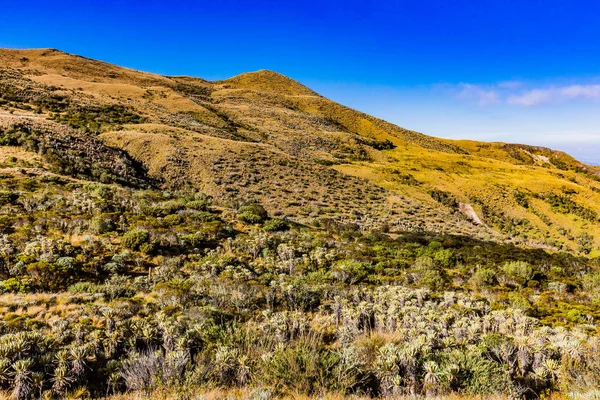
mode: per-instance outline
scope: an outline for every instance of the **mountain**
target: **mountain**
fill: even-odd
[[[443,140],[408,130],[328,100],[298,82],[272,71],[258,71],[215,82],[189,77],[169,77],[140,72],[54,50],[0,50],[0,398],[106,398],[110,399],[233,398],[264,399],[291,398],[440,398],[473,399],[596,398],[600,384],[600,288],[599,228],[600,170],[558,151],[526,145]]]
[[[19,144],[44,155],[51,168],[82,178],[169,189],[196,188],[229,205],[251,200],[259,201],[270,212],[305,224],[330,218],[359,224],[362,229],[381,228],[389,232],[416,231],[443,232],[543,248],[600,255],[600,168],[579,162],[565,153],[540,147],[515,144],[443,140],[405,129],[326,99],[300,83],[275,72],[262,70],[215,82],[189,77],[170,77],[136,71],[50,49],[31,50],[0,50],[0,127],[13,134],[4,137],[5,144]],[[16,133],[24,126],[31,138],[19,141]]]

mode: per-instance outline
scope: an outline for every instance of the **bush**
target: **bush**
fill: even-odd
[[[9,233],[12,231],[13,223],[10,217],[6,216],[0,216],[0,233]]]
[[[123,236],[122,241],[123,246],[129,249],[134,250],[138,250],[140,247],[142,245],[149,242],[150,238],[150,235],[148,231],[141,229],[137,229],[126,232]]]
[[[106,264],[101,268],[106,272],[107,272],[111,274],[117,274],[123,272],[123,266],[119,263],[114,262],[110,262]]]
[[[115,230],[115,226],[112,220],[108,218],[100,217],[94,218],[90,221],[89,230],[94,233],[98,234],[102,234],[114,231]]]
[[[420,286],[425,286],[435,290],[443,287],[446,282],[446,277],[442,270],[434,262],[432,258],[424,256],[417,258],[413,267],[414,271],[413,276],[416,283]]]
[[[281,344],[276,347],[273,353],[263,359],[260,378],[267,386],[274,387],[285,393],[303,393],[311,395],[324,388],[328,384],[332,384],[331,376],[338,359],[335,353],[325,349],[317,338],[309,336],[301,338],[290,345]]]
[[[105,294],[109,300],[113,300],[119,298],[130,298],[136,295],[135,289],[129,285],[126,277],[117,275],[113,275],[102,287],[101,291],[105,293]]]
[[[185,206],[181,201],[177,200],[171,200],[155,204],[145,208],[145,213],[149,215],[157,217],[161,216],[165,216],[176,213],[178,211],[182,210]]]
[[[204,222],[210,222],[215,221],[219,219],[216,215],[206,211],[200,211],[196,212],[192,213],[194,214],[190,214],[189,218],[195,221]]]
[[[433,253],[433,258],[435,262],[439,265],[444,268],[450,268],[456,264],[455,257],[452,251],[448,249],[439,249]]]
[[[13,293],[28,293],[31,289],[29,282],[26,278],[17,277],[13,278],[10,278],[0,282],[0,293],[8,292]]]
[[[164,217],[163,221],[166,226],[174,226],[179,225],[183,222],[183,218],[180,215],[176,214],[171,214]]]
[[[27,265],[27,272],[31,277],[34,283],[44,290],[56,290],[65,287],[69,282],[73,276],[73,259],[66,257],[58,260],[62,263],[53,263],[46,261],[40,261],[33,263]]]
[[[194,210],[203,211],[207,211],[211,203],[208,199],[204,199],[206,200],[194,200],[186,203],[186,208]]]
[[[250,212],[243,212],[238,214],[238,219],[242,222],[249,224],[257,224],[263,221],[264,220],[260,216]]]
[[[438,202],[448,207],[453,209],[458,207],[458,201],[449,193],[441,190],[433,189],[428,192],[432,198]]]
[[[245,223],[254,224],[259,223],[265,220],[269,216],[264,208],[264,207],[259,204],[251,204],[239,208],[238,213],[238,219]]]
[[[264,230],[269,232],[278,231],[283,231],[289,229],[289,227],[286,222],[280,219],[269,219],[264,223],[263,228]]]
[[[139,246],[139,251],[145,254],[149,254],[153,253],[155,249],[155,245],[152,243],[144,243]]]
[[[600,272],[595,272],[585,275],[582,279],[582,287],[586,295],[590,297],[593,301],[598,302],[600,299]]]
[[[207,235],[203,232],[197,232],[193,234],[181,235],[181,239],[185,244],[190,246],[194,248],[202,246],[206,242],[207,238]]]
[[[516,286],[524,287],[527,285],[528,281],[532,279],[534,275],[534,269],[529,263],[521,261],[506,262],[501,269],[504,274],[504,276],[506,283]]]
[[[332,268],[331,273],[334,277],[345,283],[352,284],[356,284],[364,280],[375,271],[372,264],[350,260],[347,261],[342,261]]]
[[[18,194],[7,190],[0,190],[0,205],[11,204],[15,202],[18,198]]]
[[[488,268],[479,267],[475,272],[471,278],[471,282],[476,289],[480,290],[486,287],[494,285],[496,281],[496,273],[492,269]]]

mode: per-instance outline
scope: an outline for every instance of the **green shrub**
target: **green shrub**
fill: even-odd
[[[140,247],[142,245],[149,242],[150,238],[150,235],[148,231],[141,229],[135,229],[125,233],[122,238],[122,242],[123,246],[129,249],[134,250],[138,250]]]
[[[0,233],[9,233],[12,231],[13,225],[12,219],[8,216],[0,216]]]
[[[255,224],[259,223],[265,220],[268,216],[268,214],[262,205],[258,204],[252,204],[240,207],[238,211],[238,219],[244,223]]]
[[[116,229],[115,225],[111,219],[100,216],[93,218],[90,222],[89,228],[91,232],[98,234],[102,234],[114,231]]]
[[[443,270],[435,264],[432,258],[425,256],[420,256],[415,262],[413,266],[413,273],[414,281],[420,286],[424,286],[435,290],[440,289],[446,284],[446,277]]]
[[[476,289],[480,290],[486,287],[493,286],[496,282],[496,273],[492,269],[483,267],[478,267],[477,269],[471,278],[471,282]]]
[[[351,260],[345,260],[337,263],[331,270],[331,275],[342,282],[350,284],[356,284],[364,280],[375,271],[372,264]]]
[[[114,262],[110,262],[106,264],[101,268],[105,271],[110,274],[118,274],[124,271],[124,270],[123,266],[119,263]]]
[[[113,300],[119,298],[130,298],[136,295],[135,289],[131,286],[130,286],[126,277],[117,275],[113,275],[102,287],[102,292],[104,292],[108,299]]]
[[[257,224],[263,221],[262,217],[256,214],[249,212],[240,212],[237,217],[240,221],[249,224]]]
[[[205,211],[200,211],[196,212],[193,212],[195,213],[188,215],[191,220],[202,222],[210,222],[219,220],[218,216],[212,213]]]
[[[144,208],[144,212],[149,215],[157,217],[164,216],[175,213],[181,210],[185,207],[183,202],[179,200],[170,200],[148,206]]]
[[[155,245],[152,243],[144,243],[139,246],[139,251],[145,254],[149,254],[153,253],[155,249]]]
[[[465,351],[457,349],[446,354],[442,354],[442,365],[446,366],[445,369],[454,373],[446,378],[449,379],[448,385],[450,389],[456,392],[474,395],[487,395],[492,394],[505,393],[509,390],[510,386],[507,375],[503,370],[501,365],[491,360],[487,355],[476,348]]]
[[[210,200],[206,199],[204,200],[195,200],[187,202],[185,205],[186,208],[201,211],[207,211],[211,203]]]
[[[313,394],[332,383],[332,373],[337,362],[338,358],[335,353],[324,349],[317,338],[311,337],[303,337],[289,345],[279,344],[271,355],[262,359],[261,371],[259,378],[266,386],[278,388],[282,392],[287,394],[298,393]]]
[[[182,235],[180,238],[185,244],[190,246],[194,248],[199,247],[200,247],[205,244],[208,238],[206,233],[202,232],[197,232],[193,234]]]
[[[533,266],[526,262],[520,261],[515,261],[511,262],[508,262],[503,265],[501,269],[504,274],[505,279],[506,283],[517,286],[524,287],[527,285],[528,281],[532,279],[535,272]]]
[[[432,198],[438,202],[448,207],[453,209],[458,207],[458,202],[451,193],[436,189],[433,189],[428,192]]]
[[[449,268],[455,265],[456,263],[455,257],[453,253],[450,249],[439,249],[433,253],[433,258],[435,262],[439,265],[444,268]]]
[[[68,273],[66,272],[71,272],[75,270],[75,259],[72,257],[62,257],[57,259],[55,263],[58,269],[63,272]]]
[[[269,219],[263,224],[263,228],[264,230],[269,232],[278,231],[283,231],[289,229],[289,228],[288,224],[284,221],[280,219]]]
[[[594,272],[585,275],[582,279],[582,287],[585,294],[590,297],[593,301],[598,302],[600,301],[600,272]]]
[[[180,215],[176,214],[171,214],[164,217],[163,221],[166,226],[175,226],[179,225],[183,222],[183,218]]]
[[[13,277],[15,278],[11,278],[1,281],[0,282],[0,293],[8,292],[13,293],[28,293],[31,289],[28,278],[17,277]]]
[[[57,290],[65,287],[73,277],[73,269],[74,262],[69,258],[58,259],[61,260],[65,260],[61,263],[52,263],[48,261],[40,261],[28,264],[27,267],[27,273],[35,284],[44,290]]]

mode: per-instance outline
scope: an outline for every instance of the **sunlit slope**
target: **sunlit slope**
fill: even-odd
[[[423,199],[429,196],[432,201],[437,201],[445,207],[459,209],[459,203],[470,204],[484,223],[519,243],[543,244],[549,247],[564,250],[575,249],[583,252],[597,254],[600,226],[598,222],[598,210],[600,202],[600,183],[594,175],[556,167],[545,162],[532,165],[509,162],[510,157],[502,157],[502,149],[489,149],[497,154],[493,157],[474,155],[461,155],[430,151],[416,148],[397,148],[386,152],[388,159],[384,162],[367,162],[339,165],[338,170],[358,176],[363,176],[392,191]]]
[[[89,137],[95,149],[116,148],[142,165],[149,181],[168,189],[197,188],[225,202],[261,201],[270,211],[308,223],[323,218],[335,218],[367,228],[378,227],[393,231],[420,229],[453,233],[593,254],[600,245],[598,215],[600,211],[600,170],[583,164],[565,154],[540,147],[439,139],[397,126],[326,99],[300,83],[275,72],[262,70],[215,82],[189,77],[169,77],[141,72],[53,50],[35,50],[0,50],[0,117],[4,125],[19,128],[18,120],[75,135],[80,139]],[[78,146],[63,140],[62,150],[66,158]],[[40,136],[48,143],[48,132]],[[52,119],[52,125],[41,123]]]

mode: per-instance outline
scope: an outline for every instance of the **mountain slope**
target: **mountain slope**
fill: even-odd
[[[168,77],[139,72],[53,50],[0,50],[0,121],[6,126],[18,126],[19,120],[38,121],[53,120],[54,126],[66,126],[95,143],[123,151],[142,176],[135,178],[165,188],[197,188],[230,205],[256,198],[269,210],[305,223],[328,217],[356,223],[366,229],[380,227],[393,231],[422,230],[453,233],[596,255],[600,242],[600,169],[583,164],[561,152],[532,146],[439,139],[393,125],[331,101],[289,78],[271,71],[258,71],[215,82],[189,77]],[[111,180],[111,173],[70,171],[78,174]]]

